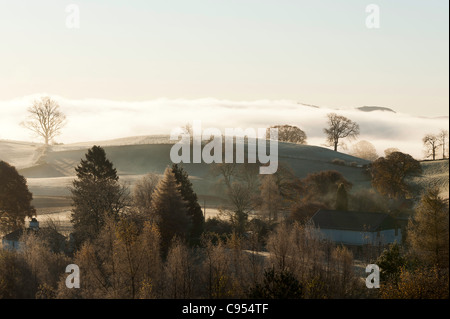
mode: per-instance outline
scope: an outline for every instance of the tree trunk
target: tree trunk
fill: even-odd
[[[335,141],[334,144],[334,151],[337,151],[338,141]]]

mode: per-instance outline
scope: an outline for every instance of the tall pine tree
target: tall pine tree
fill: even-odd
[[[191,226],[189,231],[189,235],[190,243],[195,245],[199,243],[201,235],[204,229],[204,223],[205,221],[201,206],[199,204],[197,195],[193,189],[193,186],[189,178],[188,174],[183,168],[183,167],[177,164],[172,164],[172,171],[175,177],[178,184],[178,189],[184,201],[186,201],[187,207],[187,214],[191,221]]]
[[[85,240],[95,238],[100,231],[104,224],[106,216],[117,218],[120,211],[125,207],[126,192],[125,188],[121,187],[118,181],[119,179],[117,172],[112,163],[107,159],[104,149],[99,146],[94,146],[86,153],[86,159],[82,159],[80,165],[75,168],[77,177],[73,182],[73,188],[71,189],[73,205],[72,220],[74,227],[74,235],[77,247]]]

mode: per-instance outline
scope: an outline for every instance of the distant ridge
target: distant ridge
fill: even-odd
[[[364,106],[356,108],[361,111],[367,112],[378,111],[384,111],[396,113],[395,111],[391,109],[386,107],[374,106]]]
[[[310,107],[319,109],[321,107],[312,104],[308,104],[299,102],[296,103],[301,105]]]

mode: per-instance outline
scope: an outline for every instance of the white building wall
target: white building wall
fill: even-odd
[[[320,232],[328,239],[334,242],[338,243],[354,245],[359,245],[370,244],[374,245],[394,243],[396,240],[399,244],[401,241],[401,230],[397,228],[397,235],[395,229],[389,230],[385,230],[378,232],[365,232],[346,230],[320,229]]]

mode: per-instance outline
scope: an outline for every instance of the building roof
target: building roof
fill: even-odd
[[[28,234],[32,232],[36,234],[41,234],[45,236],[47,233],[47,229],[45,228],[41,228],[37,230],[32,229],[28,228],[19,228],[10,233],[7,234],[1,239],[9,241],[19,241],[22,236],[25,232]],[[55,234],[61,238],[65,238],[65,236],[59,233]]]
[[[13,241],[19,241],[19,240],[24,233],[24,230],[27,230],[23,228],[19,228],[21,229],[17,229],[10,233],[6,234],[3,238],[4,240]]]
[[[366,231],[371,232],[398,228],[397,224],[395,219],[389,215],[384,213],[374,212],[341,211],[320,209],[314,215],[311,219],[315,226],[324,229],[346,230],[359,231]]]

